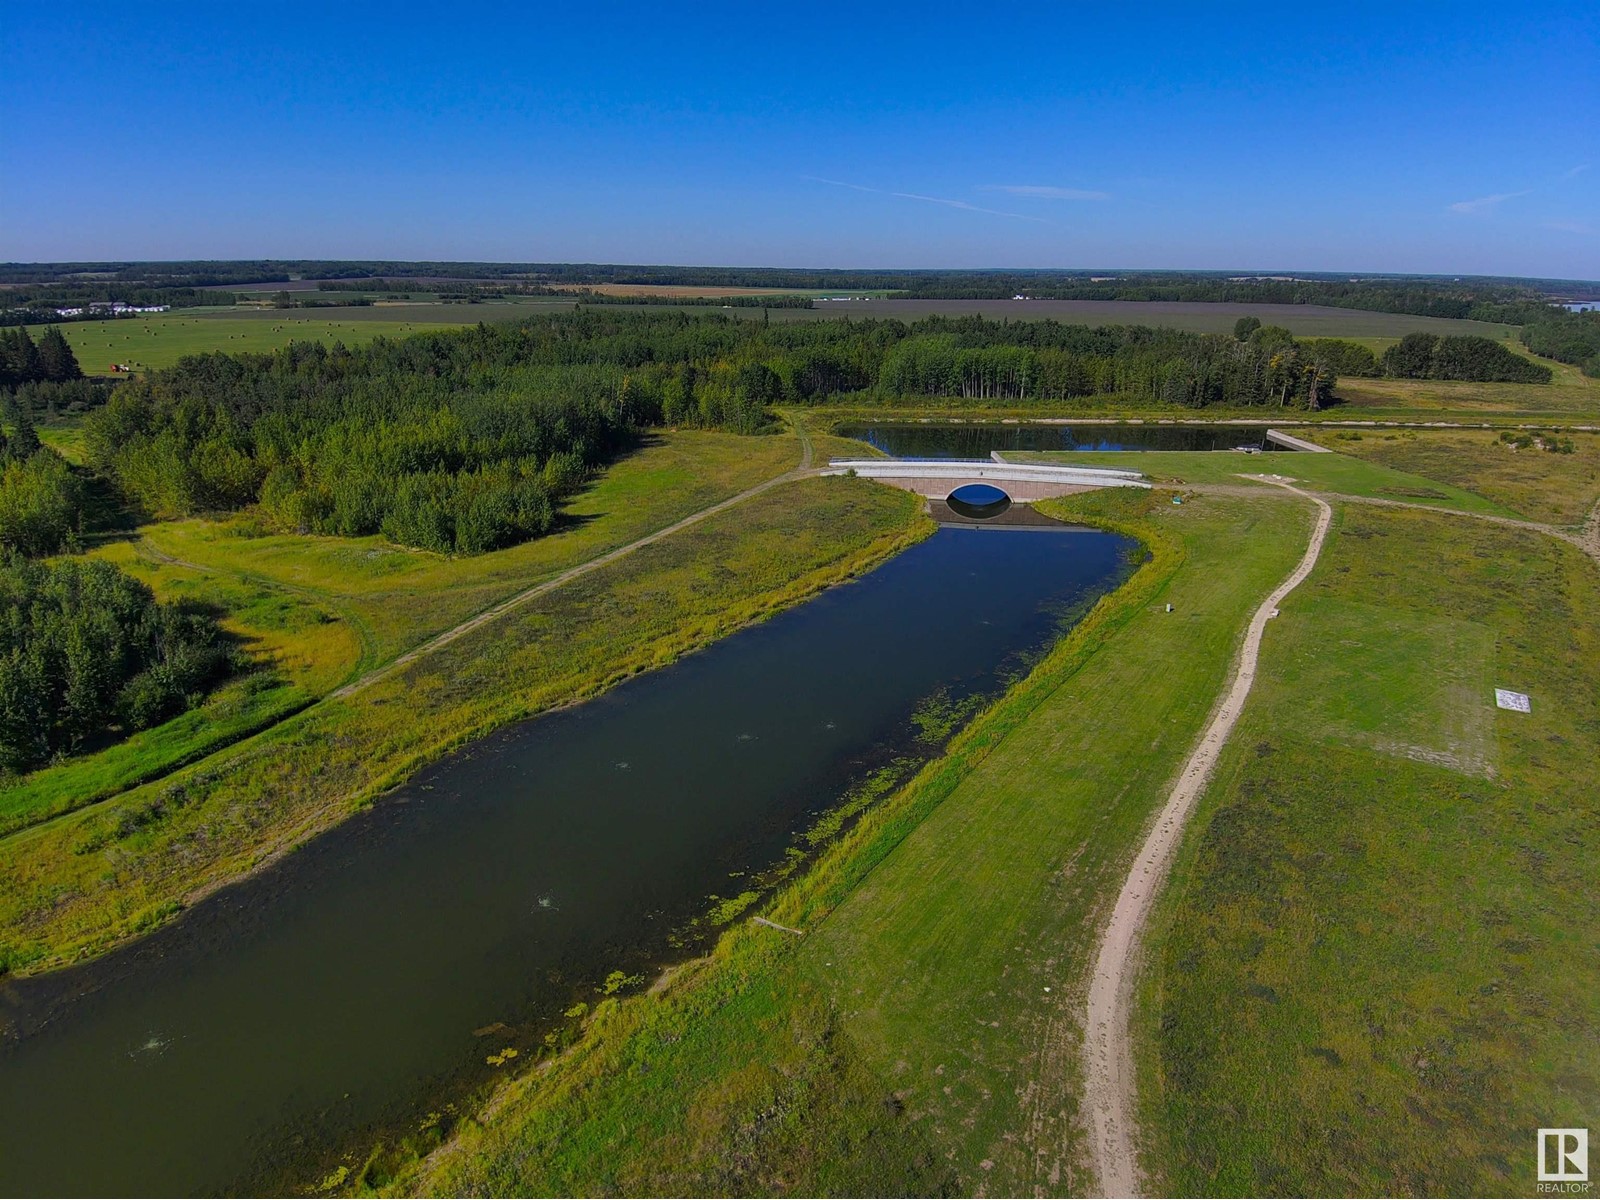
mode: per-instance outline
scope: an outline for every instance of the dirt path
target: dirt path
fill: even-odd
[[[813,451],[811,439],[803,427],[795,425],[802,447],[802,460],[796,468],[756,485],[654,532],[573,567],[501,601],[331,693],[331,698],[347,698],[409,664],[443,647],[529,601],[565,585],[571,581],[696,524],[782,484],[805,476],[811,472]]]
[[[1315,566],[1331,522],[1332,510],[1324,500],[1285,483],[1275,484],[1312,501],[1319,509],[1315,526],[1301,562],[1255,611],[1238,655],[1232,681],[1197,746],[1182,768],[1177,781],[1127,876],[1098,949],[1091,976],[1085,1027],[1085,1104],[1092,1122],[1091,1146],[1101,1196],[1130,1197],[1139,1195],[1134,1118],[1135,1078],[1129,1022],[1134,983],[1139,963],[1143,927],[1172,862],[1185,825],[1235,725],[1254,682],[1263,631],[1284,598],[1304,580]]]

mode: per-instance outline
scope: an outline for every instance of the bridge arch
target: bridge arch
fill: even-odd
[[[983,520],[999,516],[1012,506],[1012,498],[1005,489],[990,482],[970,482],[954,487],[945,498],[945,502],[956,514],[970,519]]]

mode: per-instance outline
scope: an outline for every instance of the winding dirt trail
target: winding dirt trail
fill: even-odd
[[[1168,872],[1185,825],[1237,721],[1254,682],[1261,640],[1266,626],[1285,597],[1307,577],[1318,560],[1333,514],[1325,500],[1285,483],[1265,479],[1315,503],[1319,513],[1307,549],[1296,568],[1255,611],[1237,658],[1233,679],[1200,740],[1182,768],[1178,780],[1131,867],[1097,951],[1090,982],[1085,1029],[1085,1105],[1092,1119],[1092,1152],[1101,1195],[1112,1197],[1139,1196],[1134,1118],[1135,1076],[1130,1034],[1130,1011],[1144,925]]]

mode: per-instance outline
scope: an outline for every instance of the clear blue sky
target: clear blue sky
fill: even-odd
[[[1062,266],[1277,268],[1600,277],[1600,4],[1183,5],[955,4],[596,4],[177,4],[6,4],[0,35],[0,259],[306,257],[852,266]]]

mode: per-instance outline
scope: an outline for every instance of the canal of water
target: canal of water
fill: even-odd
[[[894,457],[975,459],[988,458],[993,451],[1202,451],[1239,449],[1270,450],[1280,449],[1266,440],[1264,427],[1129,425],[1008,424],[867,422],[841,425],[834,431],[840,436],[859,439]]]
[[[511,727],[422,772],[404,788],[258,875],[199,903],[166,928],[96,962],[38,978],[0,981],[0,1195],[189,1194],[306,1186],[332,1162],[477,1094],[499,1069],[485,1060],[513,1047],[525,1065],[564,1011],[616,971],[645,978],[705,943],[691,922],[782,859],[798,835],[868,773],[919,749],[914,716],[935,696],[948,705],[998,690],[1087,606],[1126,577],[1135,543],[1104,531],[946,528],[865,576],[582,705]]]

